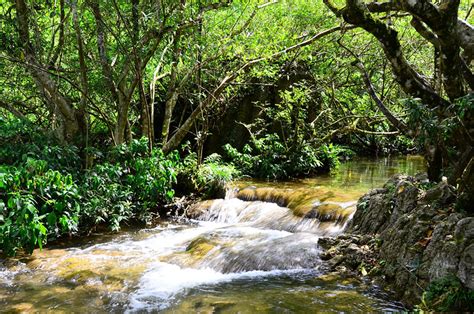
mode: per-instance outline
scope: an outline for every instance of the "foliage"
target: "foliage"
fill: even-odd
[[[76,231],[75,214],[79,217],[79,229],[106,222],[116,231],[120,224],[130,220],[149,221],[151,211],[174,196],[174,189],[192,190],[212,196],[227,181],[241,174],[273,179],[307,175],[337,167],[339,157],[352,154],[345,146],[372,153],[410,150],[414,143],[407,137],[381,136],[395,131],[367,93],[359,73],[351,65],[356,54],[365,66],[377,93],[391,112],[412,128],[412,136],[425,151],[430,153],[432,145],[444,144],[443,156],[455,164],[461,153],[460,143],[473,128],[469,124],[464,131],[461,121],[468,122],[474,109],[472,95],[453,101],[445,99],[450,106],[439,111],[417,100],[399,101],[405,94],[394,78],[378,41],[369,34],[347,27],[322,37],[308,45],[299,44],[340,25],[340,20],[331,14],[323,2],[302,0],[286,1],[162,1],[158,9],[155,2],[138,1],[136,6],[128,1],[62,1],[35,2],[20,0],[0,6],[0,161],[3,179],[18,176],[18,190],[4,190],[1,194],[4,214],[23,217],[19,220],[27,231],[10,233],[13,247],[41,245],[47,239]],[[258,100],[259,115],[237,121],[247,127],[251,138],[241,150],[226,144],[225,151],[232,165],[227,165],[213,154],[200,164],[201,156],[189,151],[181,162],[175,152],[165,155],[148,143],[162,133],[164,108],[169,109],[169,135],[187,125],[183,135],[195,130],[197,146],[207,148],[206,135],[215,132],[214,125],[237,99],[245,99],[250,88],[264,92]],[[377,16],[396,31],[406,60],[424,77],[430,77],[436,91],[444,78],[437,73],[434,49],[411,25],[409,15]],[[80,203],[80,210],[67,212],[68,228],[49,226],[42,210],[51,213],[28,180],[59,191],[46,200],[54,204],[65,202],[63,187],[78,189],[79,196],[67,196]],[[462,0],[458,14],[465,16],[470,8],[469,1]],[[29,167],[35,163],[45,168],[32,175]],[[12,197],[18,198],[17,206],[13,210],[8,201]],[[177,147],[182,143],[180,138],[173,145]],[[460,141],[449,146],[453,138]],[[132,140],[144,136],[149,139]]]
[[[268,134],[245,145],[241,153],[228,143],[224,148],[232,164],[244,174],[254,177],[270,179],[279,179],[314,174],[318,172],[326,172],[333,168],[337,167],[339,163],[339,156],[348,150],[339,146],[331,144],[319,146],[317,149],[310,145],[301,145],[300,150],[293,152],[289,152],[277,134]]]
[[[80,198],[78,186],[74,183],[71,175],[64,175],[57,171],[49,169],[46,161],[28,158],[23,166],[17,168],[9,166],[0,167],[0,244],[6,254],[13,254],[18,249],[23,247],[29,253],[37,246],[41,247],[49,239],[53,239],[65,234],[71,234],[77,231],[80,212]]]
[[[66,167],[63,160],[72,154],[75,159],[80,160],[79,156],[74,156],[75,149],[65,146],[53,153],[60,156],[56,159],[49,154],[52,150],[47,141],[43,142],[29,143],[26,138],[28,133],[18,132],[15,128],[11,133],[12,138],[22,138],[22,141],[11,141],[0,146],[2,152],[7,152],[19,146],[24,148],[34,144],[37,150],[25,154],[12,165],[0,166],[0,244],[5,254],[14,254],[19,248],[30,252],[37,246],[41,247],[49,240],[53,240],[61,236],[85,232],[98,224],[105,224],[115,231],[119,229],[121,224],[132,220],[148,222],[152,211],[156,211],[159,205],[171,201],[174,195],[173,185],[176,181],[176,171],[179,161],[177,154],[173,153],[165,156],[160,149],[154,149],[149,153],[147,140],[135,140],[128,146],[122,145],[115,148],[107,154],[107,161],[97,164],[91,169],[83,171],[79,168]],[[61,172],[54,169],[61,168]]]
[[[76,172],[81,166],[81,159],[78,153],[77,147],[70,145],[61,145],[53,135],[49,134],[28,120],[15,118],[7,119],[0,117],[0,143],[4,143],[0,147],[0,164],[17,165],[22,165],[30,158],[46,161],[46,167],[63,172],[61,173]]]
[[[457,277],[453,275],[451,275],[432,281],[422,296],[422,303],[418,306],[423,310],[441,312],[470,312],[474,311],[474,291],[464,287]]]
[[[246,127],[251,134],[251,140],[240,152],[229,144],[224,145],[224,149],[230,159],[244,174],[261,178],[276,179],[315,174],[317,172],[326,172],[333,168],[337,167],[339,155],[349,151],[337,145],[322,143],[312,126],[311,120],[316,120],[309,114],[314,111],[316,91],[312,90],[309,83],[304,80],[280,92],[279,96],[280,101],[273,106],[262,105],[263,114],[254,124]]]
[[[416,138],[417,143],[420,147],[435,146],[444,143],[451,143],[455,141],[456,137],[460,137],[469,132],[461,121],[471,112],[474,112],[474,94],[469,94],[466,96],[458,99],[447,109],[452,113],[448,116],[440,121],[436,113],[427,106],[415,99],[411,99],[405,100],[408,110],[408,124],[415,126],[420,131]],[[446,147],[445,154],[453,158],[458,154],[457,147]],[[446,168],[444,174],[449,175],[449,168]]]
[[[195,191],[208,198],[217,197],[224,197],[223,192],[227,183],[239,177],[241,172],[234,165],[225,163],[222,160],[221,156],[217,154],[213,154],[205,158],[204,162],[200,164],[198,163],[196,154],[189,152],[178,169],[178,179],[179,185],[184,185],[180,188],[186,192]]]
[[[82,219],[85,224],[93,225],[104,222],[111,226],[112,230],[119,230],[121,222],[133,219],[140,221],[148,222],[150,218],[150,211],[156,208],[159,204],[171,201],[174,195],[173,185],[176,181],[176,169],[179,160],[175,152],[165,156],[160,149],[153,149],[149,154],[147,139],[133,140],[131,145],[121,145],[114,148],[110,153],[109,161],[98,165],[86,172],[86,178],[81,188],[84,199],[84,213]]]

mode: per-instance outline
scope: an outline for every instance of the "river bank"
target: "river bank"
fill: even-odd
[[[347,312],[396,311],[403,309],[393,296],[365,278],[343,274],[334,274],[328,263],[322,260],[322,250],[317,242],[324,236],[338,236],[353,216],[357,199],[369,189],[379,186],[389,175],[406,169],[413,174],[424,169],[422,160],[411,158],[364,160],[343,164],[336,174],[309,179],[275,183],[263,182],[238,182],[241,191],[248,191],[241,196],[250,197],[248,190],[255,192],[252,199],[242,200],[233,189],[227,199],[206,201],[203,206],[213,210],[200,212],[208,214],[189,220],[165,221],[152,228],[125,231],[118,234],[94,238],[72,245],[52,246],[42,251],[35,250],[32,256],[12,263],[3,262],[0,274],[1,306],[11,311],[73,310],[90,311],[138,311],[154,309],[173,312],[206,311],[242,312],[269,311],[303,311],[309,308],[322,311]],[[305,205],[317,203],[318,208],[339,212],[339,216],[317,216]],[[286,203],[286,208],[268,200],[275,196]],[[257,197],[268,197],[266,202],[259,201]]]
[[[325,251],[322,257],[333,271],[354,273],[367,278],[395,292],[395,298],[402,301],[409,308],[416,306],[424,310],[447,311],[474,311],[474,217],[470,216],[467,208],[455,208],[456,200],[455,189],[444,182],[434,185],[429,183],[424,176],[415,177],[400,175],[395,175],[381,188],[372,190],[359,199],[355,215],[348,225],[346,233],[337,237],[320,239],[318,243]]]

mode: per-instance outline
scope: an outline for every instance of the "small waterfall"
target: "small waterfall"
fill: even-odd
[[[65,312],[163,312],[167,313],[212,312],[252,313],[257,311],[272,312],[376,312],[397,311],[401,309],[367,294],[366,287],[358,288],[355,283],[326,274],[324,265],[320,258],[319,237],[335,235],[343,231],[355,211],[355,200],[369,189],[374,187],[374,173],[356,163],[342,176],[322,177],[285,182],[236,182],[234,188],[228,189],[225,199],[209,200],[195,204],[186,210],[190,221],[162,221],[156,227],[137,230],[133,229],[114,234],[97,235],[65,246],[50,244],[41,251],[36,250],[32,256],[0,261],[0,303],[4,312],[47,312],[54,310]],[[377,186],[386,180],[380,177]]]
[[[260,228],[286,231],[291,232],[308,232],[320,235],[333,235],[342,231],[355,212],[356,206],[356,201],[343,202],[325,201],[321,202],[317,194],[308,189],[290,190],[291,189],[260,188],[250,187],[239,190],[229,189],[225,199],[221,199],[206,201],[195,204],[188,209],[188,217],[201,221],[209,221],[230,224],[240,224]]]

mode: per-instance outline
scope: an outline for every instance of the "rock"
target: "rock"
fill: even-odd
[[[445,182],[441,182],[431,190],[423,191],[423,184],[428,179],[424,176],[413,177],[400,175],[395,175],[385,184],[383,189],[375,189],[370,191],[359,200],[355,214],[347,229],[347,233],[332,240],[322,240],[320,246],[326,250],[324,254],[332,269],[336,267],[345,267],[355,271],[363,264],[368,276],[377,276],[384,278],[383,282],[394,290],[396,297],[409,306],[419,304],[422,293],[432,281],[455,274],[464,285],[470,289],[474,289],[474,217],[468,217],[464,214],[455,212],[453,204],[456,200],[456,189]]]
[[[318,243],[319,246],[326,250],[335,245],[337,242],[336,238],[326,237],[322,237],[324,238],[319,238]]]
[[[321,253],[320,258],[321,260],[325,261],[329,260],[333,257],[332,254],[331,254],[327,251],[325,251]]]
[[[350,221],[347,231],[362,234],[374,234],[382,230],[383,226],[388,220],[390,216],[390,207],[386,207],[385,193],[380,193],[370,194],[370,193],[363,196],[359,201],[357,205],[357,209],[352,220]]]
[[[314,268],[320,264],[320,250],[315,246],[315,242],[308,239],[308,235],[303,233],[297,233],[285,237],[273,239],[260,243],[256,243],[248,244],[244,247],[238,247],[230,245],[220,244],[219,248],[210,252],[216,254],[212,256],[208,256],[195,266],[199,267],[206,268],[211,268],[224,273],[231,273],[256,270],[263,271],[286,269],[291,269]]]
[[[198,238],[194,240],[190,243],[186,249],[186,253],[188,253],[197,256],[198,258],[202,258],[217,245],[214,243],[203,237],[198,237]]]
[[[446,182],[442,181],[436,187],[432,189],[427,191],[424,197],[424,201],[428,203],[435,202],[435,200],[438,205],[446,205],[451,203],[456,199],[456,195],[455,190],[452,186],[448,185]]]
[[[344,220],[344,210],[341,206],[337,204],[327,203],[323,203],[316,206],[307,213],[304,217],[307,218],[315,218],[322,222]]]
[[[417,181],[421,183],[429,183],[429,179],[427,173],[420,173],[415,175],[415,181]]]
[[[344,266],[340,265],[335,268],[335,272],[339,274],[343,274],[348,272],[348,269]]]
[[[360,250],[359,246],[354,243],[352,243],[348,246],[347,250],[348,249],[347,253],[352,254],[354,254],[360,251]]]
[[[456,226],[454,234],[455,238],[459,241],[470,241],[474,240],[474,217],[468,217],[463,219],[459,220]]]
[[[328,265],[332,268],[330,269],[335,269],[335,267],[339,265],[344,261],[345,257],[342,255],[336,255],[336,256],[329,260]]]
[[[466,248],[460,258],[459,266],[457,275],[461,281],[466,287],[470,289],[474,289],[474,244],[472,244]]]
[[[207,201],[202,201],[194,203],[187,207],[186,212],[186,217],[193,219],[195,219],[207,212],[210,208],[214,202],[214,200],[205,200]]]
[[[454,236],[454,240],[459,246],[463,248],[463,252],[460,255],[460,259],[458,267],[458,272],[457,274],[462,283],[467,287],[474,290],[474,217],[468,217],[459,220],[455,227]]]

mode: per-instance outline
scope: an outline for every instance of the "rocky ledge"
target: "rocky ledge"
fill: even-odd
[[[395,297],[409,307],[420,306],[425,309],[438,310],[455,310],[474,311],[474,220],[472,208],[456,208],[456,198],[455,189],[444,182],[435,185],[431,184],[423,176],[415,177],[396,175],[389,180],[383,188],[370,191],[359,200],[356,212],[345,233],[336,238],[321,238],[319,244],[325,251],[322,255],[332,269],[340,272],[351,271],[373,279],[375,283],[380,284],[395,292]]]

